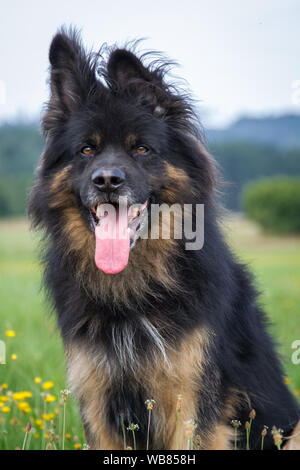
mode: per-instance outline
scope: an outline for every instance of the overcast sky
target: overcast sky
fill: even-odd
[[[143,48],[163,51],[168,57],[176,60],[182,66],[175,72],[187,80],[195,98],[199,100],[205,124],[218,126],[226,124],[240,115],[279,114],[285,112],[300,112],[300,100],[295,99],[295,87],[300,87],[300,0],[121,0],[1,0],[0,41],[0,121],[20,116],[33,118],[39,115],[42,103],[47,99],[46,83],[48,63],[48,49],[51,38],[61,24],[74,24],[81,29],[85,43],[98,49],[102,42],[122,44],[127,39],[143,37],[149,38],[143,43]]]

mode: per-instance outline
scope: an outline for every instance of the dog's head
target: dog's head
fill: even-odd
[[[135,251],[140,233],[149,222],[149,209],[151,204],[205,202],[211,193],[213,176],[209,158],[195,137],[196,133],[189,102],[164,81],[166,65],[156,61],[148,66],[129,49],[112,49],[106,63],[99,68],[99,56],[86,53],[76,32],[61,30],[53,39],[50,49],[50,77],[51,95],[43,120],[43,127],[46,137],[46,145],[39,169],[37,183],[31,198],[30,211],[37,224],[44,224],[49,232],[62,231],[75,251],[77,245],[82,251],[91,249],[93,239],[96,265],[105,273],[118,273],[127,265],[130,249]]]

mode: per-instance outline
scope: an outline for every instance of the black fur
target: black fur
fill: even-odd
[[[136,434],[139,448],[145,447],[147,423],[144,402],[148,398],[147,391],[136,385],[133,371],[118,363],[119,358],[112,340],[112,332],[117,335],[121,344],[125,343],[124,332],[135,331],[134,346],[141,361],[151,355],[154,346],[148,332],[140,325],[139,318],[142,312],[151,324],[164,323],[163,340],[175,347],[184,334],[200,327],[207,327],[214,335],[208,354],[204,376],[206,392],[199,392],[198,429],[212,430],[222,413],[227,399],[234,393],[247,394],[249,404],[243,400],[231,418],[246,422],[251,408],[256,410],[251,436],[251,447],[259,448],[262,425],[280,427],[288,436],[299,418],[299,408],[283,382],[282,373],[272,340],[268,334],[265,317],[259,306],[251,275],[234,257],[224,242],[217,223],[218,214],[213,187],[214,173],[211,162],[198,143],[200,136],[189,99],[165,83],[163,62],[145,66],[132,50],[112,49],[107,63],[103,62],[99,69],[99,56],[86,53],[76,32],[61,30],[53,40],[50,51],[51,75],[51,98],[42,121],[47,143],[42,164],[37,173],[37,182],[30,198],[29,212],[34,225],[46,229],[46,284],[53,299],[62,336],[65,342],[75,340],[106,351],[112,372],[122,369],[122,381],[117,379],[108,399],[107,412],[107,424],[120,433],[120,413],[124,413],[125,424],[136,421],[141,428]],[[136,298],[132,296],[129,304],[116,303],[98,298],[83,279],[79,282],[75,272],[78,267],[78,254],[67,251],[68,244],[62,228],[66,222],[61,208],[51,208],[49,186],[52,177],[66,166],[71,165],[70,182],[78,210],[89,231],[90,223],[87,212],[90,173],[108,159],[113,163],[122,161],[128,175],[126,190],[130,188],[132,201],[141,203],[149,196],[152,202],[164,203],[164,160],[185,171],[192,183],[193,191],[187,189],[181,196],[184,203],[205,203],[205,244],[201,251],[185,251],[183,241],[178,241],[176,250],[172,256],[173,275],[181,289],[170,291],[157,279],[149,279],[144,295]],[[141,143],[147,143],[151,148],[151,155],[141,160],[124,148],[124,139],[128,133],[138,134]],[[86,144],[95,132],[101,132],[101,141],[93,159],[84,159],[79,154],[81,148]],[[265,448],[274,448],[270,431],[265,440]],[[238,446],[245,448],[244,431]],[[102,82],[97,77],[97,70],[102,77]]]

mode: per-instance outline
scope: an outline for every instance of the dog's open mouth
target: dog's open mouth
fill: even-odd
[[[137,204],[128,208],[126,204],[100,203],[90,209],[90,214],[95,233],[96,246],[95,251],[95,262],[98,268],[108,274],[116,274],[122,271],[128,264],[130,248],[133,248],[137,240],[147,225],[147,212],[148,200],[143,204]]]

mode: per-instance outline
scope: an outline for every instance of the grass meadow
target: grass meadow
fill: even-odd
[[[0,449],[13,449],[18,448],[43,449],[48,448],[83,449],[85,444],[83,431],[80,421],[77,405],[71,395],[62,397],[61,391],[67,388],[65,373],[65,365],[62,345],[55,323],[41,289],[41,272],[38,262],[38,236],[28,231],[28,225],[25,219],[0,220],[0,339],[6,343],[6,364],[0,364]],[[256,277],[261,294],[261,301],[265,308],[272,323],[270,327],[272,333],[278,342],[286,373],[286,380],[295,395],[300,394],[300,365],[294,365],[291,360],[292,351],[291,346],[293,341],[300,338],[300,238],[281,238],[263,235],[257,226],[237,216],[225,218],[223,224],[225,235],[240,259],[246,262]],[[28,428],[26,433],[26,426],[31,421],[32,429]]]

